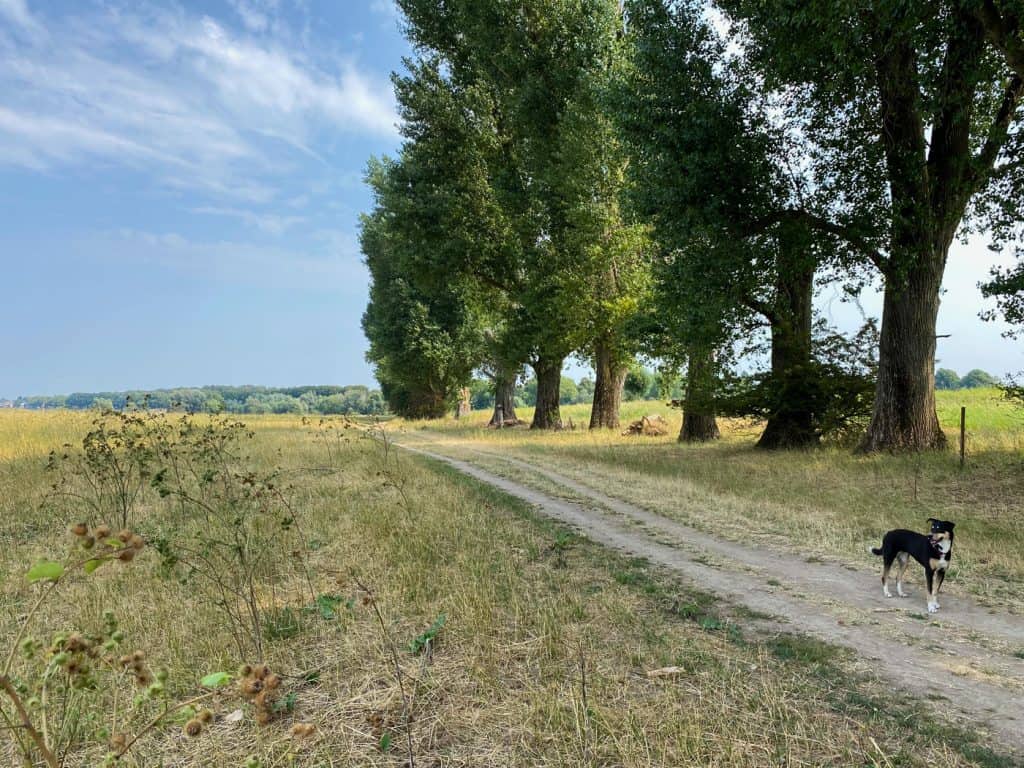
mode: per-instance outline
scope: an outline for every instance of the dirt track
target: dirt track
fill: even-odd
[[[783,622],[787,628],[854,650],[862,667],[893,683],[894,695],[917,694],[938,701],[942,717],[954,716],[959,722],[985,735],[997,751],[1024,755],[1024,660],[1013,655],[1024,647],[1024,619],[991,611],[962,596],[940,595],[941,611],[932,618],[921,620],[925,600],[921,588],[909,590],[907,599],[883,599],[877,574],[819,562],[806,562],[787,554],[722,540],[591,488],[538,465],[496,453],[479,453],[490,461],[500,461],[552,483],[576,499],[570,501],[443,453],[444,440],[433,441],[430,449],[410,444],[419,440],[409,434],[398,443],[408,450],[446,463],[461,472],[535,506],[539,512],[566,523],[594,541],[673,570],[698,587]]]

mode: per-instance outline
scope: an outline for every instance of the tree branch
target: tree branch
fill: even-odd
[[[1004,17],[992,0],[983,0],[974,11],[974,15],[979,20],[990,43],[998,49],[1004,56],[1008,65],[1018,77],[1024,78],[1024,48],[1018,34],[1018,25],[1016,19]]]
[[[995,163],[1008,135],[1008,130],[1024,89],[1024,80],[1020,75],[1014,74],[1007,85],[999,108],[988,131],[988,136],[983,146],[973,160],[971,180],[972,191],[976,191],[992,174]]]
[[[887,268],[887,261],[885,256],[860,235],[853,231],[850,227],[835,223],[803,209],[781,209],[749,223],[740,233],[744,238],[762,233],[777,223],[792,222],[802,223],[814,230],[835,236],[848,244],[884,273]]]
[[[771,323],[777,322],[777,314],[774,308],[766,302],[751,296],[743,296],[741,302],[753,311],[763,316]]]

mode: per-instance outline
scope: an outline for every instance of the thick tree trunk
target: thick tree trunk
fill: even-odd
[[[619,428],[620,424],[619,415],[625,378],[628,371],[627,367],[621,364],[613,352],[612,345],[606,340],[600,340],[596,346],[595,359],[595,387],[589,428]]]
[[[683,442],[704,442],[720,438],[720,433],[715,417],[712,393],[713,375],[713,366],[711,353],[706,351],[691,353],[688,364],[687,381],[684,403],[684,413],[682,425],[678,441]]]
[[[500,421],[509,422],[518,422],[515,410],[515,377],[508,377],[500,376],[495,378],[495,402],[494,411],[489,426],[500,426]]]
[[[771,374],[776,405],[757,444],[759,448],[773,449],[802,448],[816,446],[820,441],[806,395],[808,387],[814,385],[808,378],[814,375],[812,368],[812,338],[814,262],[780,263],[775,306],[771,319]]]
[[[533,364],[537,382],[537,394],[535,411],[531,429],[555,429],[561,426],[559,403],[561,378],[563,358],[555,360],[542,359]]]
[[[906,278],[895,283],[887,277],[884,299],[879,355],[879,369],[873,415],[862,446],[863,451],[936,449],[946,446],[946,439],[937,419],[934,390],[934,374],[936,339],[936,322],[939,305],[939,294],[948,245],[948,240],[937,245],[931,253],[919,259]]]

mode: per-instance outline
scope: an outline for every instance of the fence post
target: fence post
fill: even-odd
[[[960,416],[960,468],[963,469],[965,462],[965,431],[966,407],[962,405]]]
[[[504,421],[503,406],[500,404],[496,406],[497,424],[498,430],[503,428]]]

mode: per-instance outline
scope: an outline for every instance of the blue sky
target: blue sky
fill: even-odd
[[[369,155],[392,153],[400,146],[389,74],[407,53],[392,0],[212,0],[208,2],[125,0],[0,0],[0,396],[219,384],[373,383],[359,321],[366,302],[367,276],[357,249],[357,220],[371,200],[360,178]],[[976,285],[994,259],[981,239],[953,248],[940,320],[940,363],[961,371],[978,366],[999,374],[1024,368],[1023,344],[1001,340],[998,326],[976,320],[981,301]],[[856,316],[826,294],[818,305],[841,326],[852,327]],[[868,295],[864,307],[877,315],[881,301]]]
[[[399,142],[389,74],[407,53],[394,7],[387,0],[231,0],[177,3],[0,0],[0,335],[3,345],[0,398],[25,394],[223,383],[371,383],[359,320],[366,302],[367,277],[357,249],[357,218],[371,201],[361,179],[369,155],[395,152]]]

